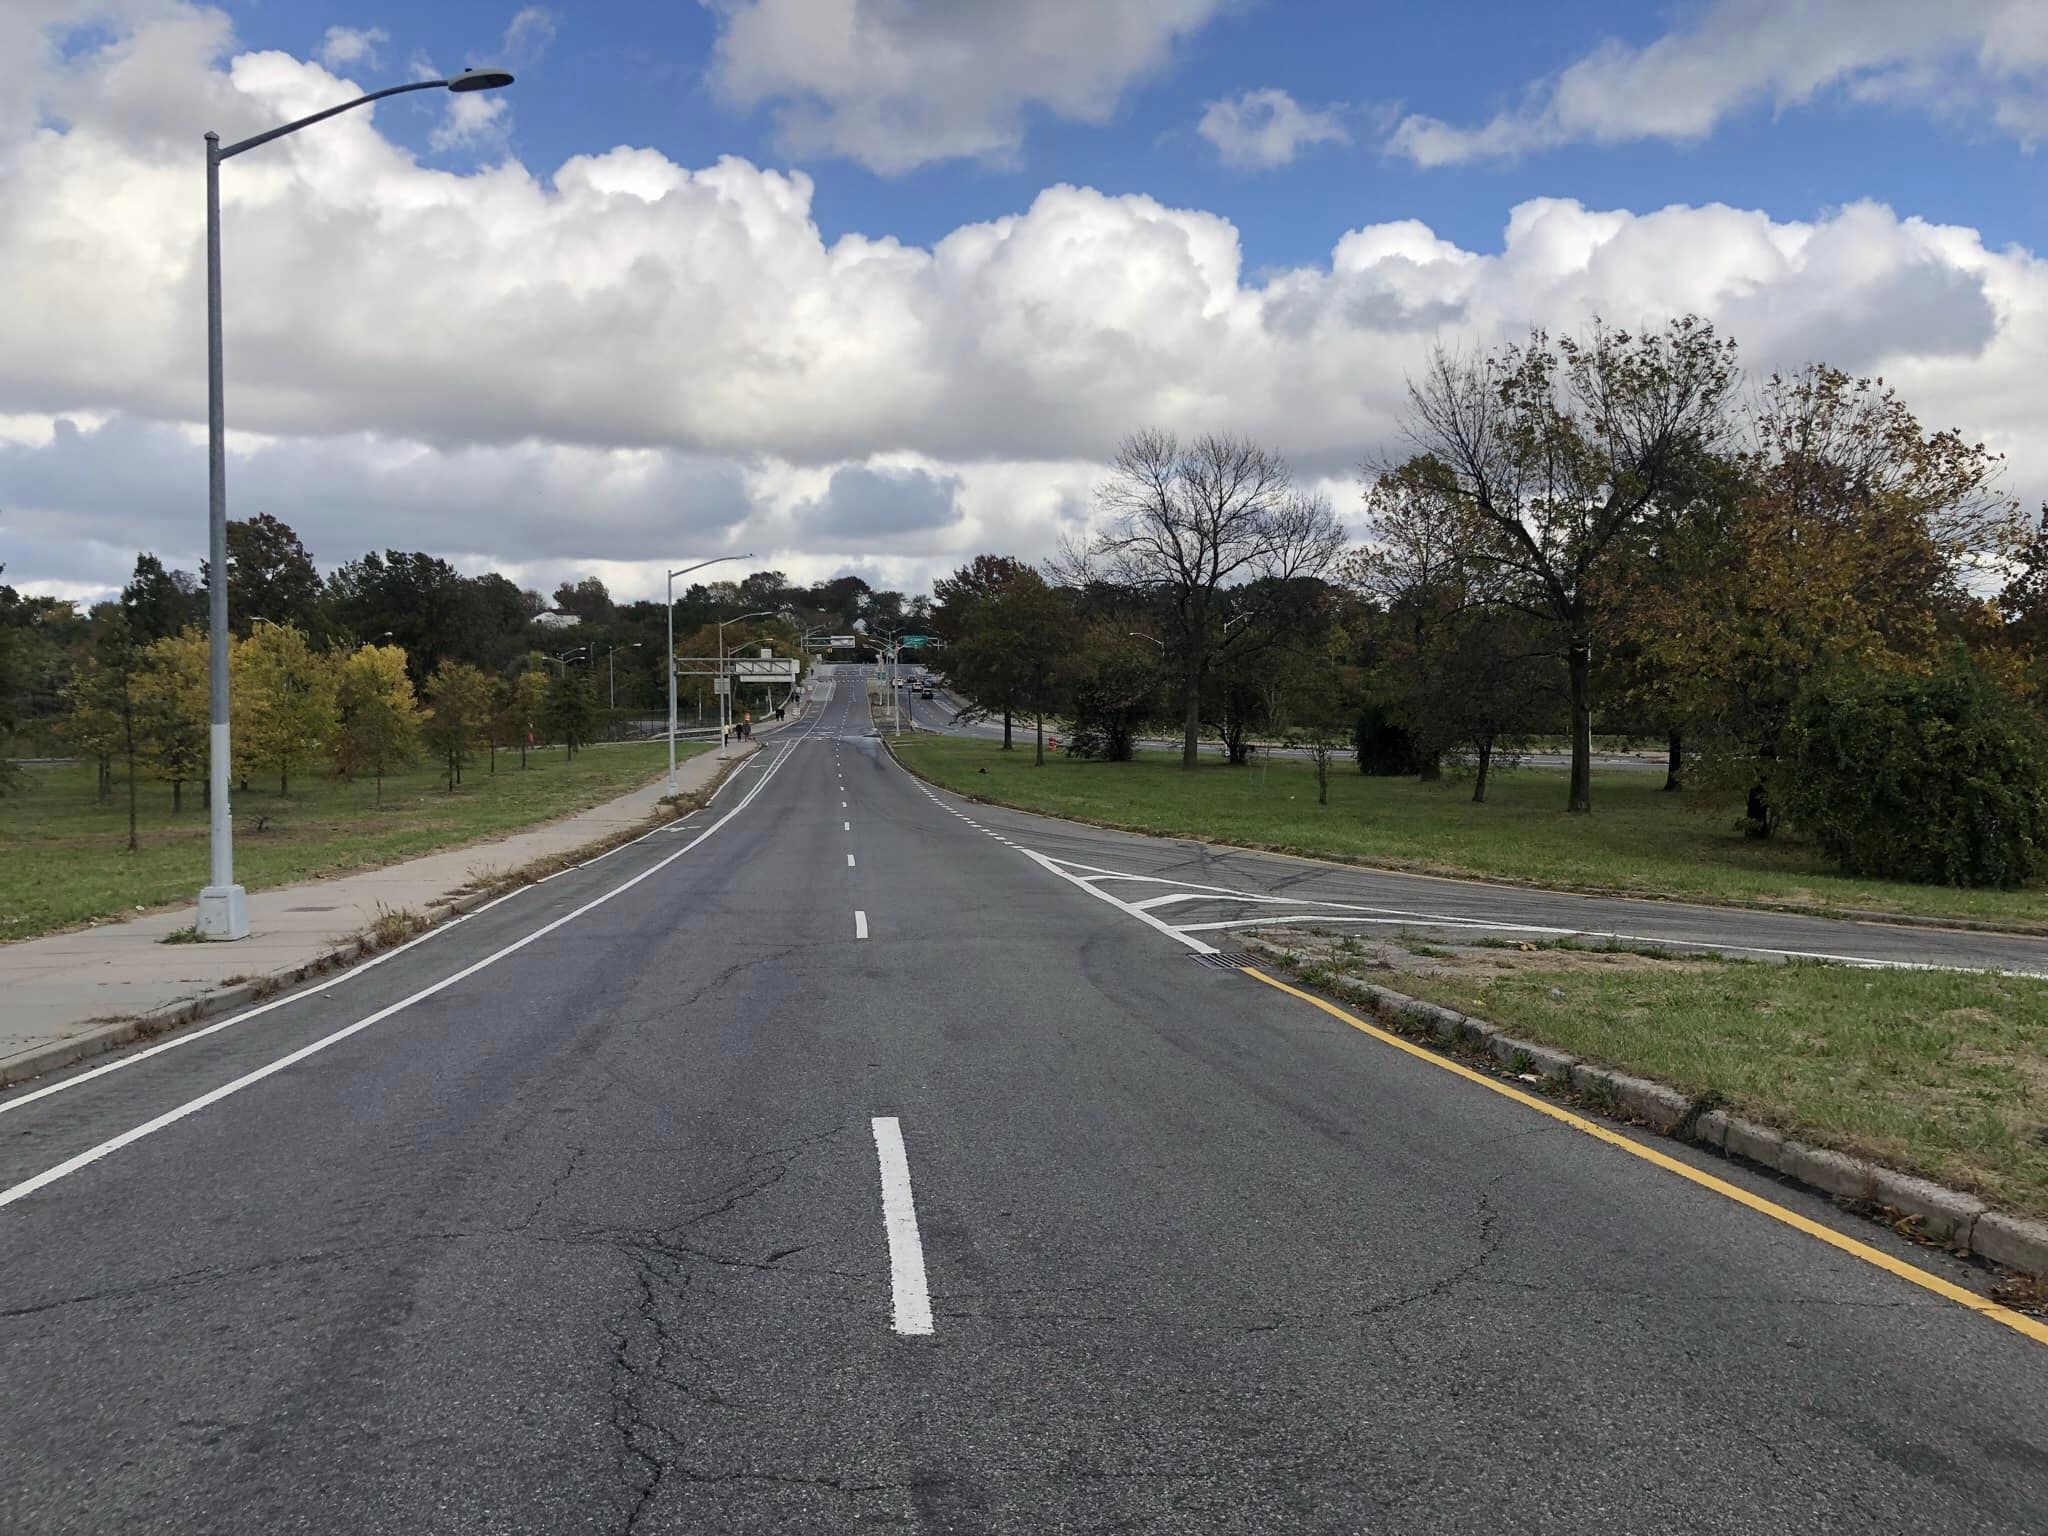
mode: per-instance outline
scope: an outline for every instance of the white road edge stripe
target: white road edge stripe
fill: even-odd
[[[879,1165],[885,1227],[890,1258],[895,1332],[906,1335],[929,1335],[935,1332],[911,1184],[899,1120],[895,1117],[875,1117],[872,1124]]]
[[[1069,873],[1051,858],[1018,844],[1017,850],[1055,875],[1131,916],[1200,954],[1216,954],[1215,947],[1193,938],[1152,915]]]
[[[735,806],[681,848],[603,894],[478,961],[363,1018],[107,1140],[0,1192],[0,1208],[11,1204],[95,1162],[314,1055],[483,970],[637,886],[693,850],[747,808],[788,759],[790,742]]]

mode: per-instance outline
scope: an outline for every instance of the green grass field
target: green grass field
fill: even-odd
[[[1427,872],[1507,880],[1565,889],[1826,911],[1859,910],[1959,918],[2048,930],[2048,890],[1959,890],[1839,876],[1813,849],[1793,839],[1756,843],[1740,835],[1735,802],[1693,792],[1666,794],[1660,773],[1617,769],[1594,773],[1592,816],[1567,815],[1563,770],[1526,768],[1495,776],[1485,805],[1471,805],[1469,780],[1438,784],[1361,776],[1347,758],[1331,763],[1329,806],[1318,807],[1312,767],[1303,759],[1273,758],[1264,767],[1232,768],[1215,761],[1187,774],[1173,755],[1145,754],[1130,764],[1092,763],[1050,756],[1044,768],[1034,768],[1028,739],[1007,754],[992,742],[928,735],[897,745],[905,761],[940,784],[1005,804],[1129,829]]]
[[[289,798],[278,797],[275,779],[252,778],[249,790],[235,794],[235,875],[252,890],[386,865],[419,855],[497,837],[589,808],[647,783],[666,766],[663,743],[591,746],[569,762],[559,750],[535,752],[522,772],[517,753],[499,752],[495,774],[481,757],[451,795],[438,771],[424,765],[385,779],[381,805],[371,781],[349,784],[312,772],[294,776]],[[187,786],[183,812],[173,816],[169,786],[146,779],[139,783],[138,851],[126,851],[126,788],[118,778],[111,800],[95,804],[91,764],[25,767],[19,792],[0,800],[0,939],[20,939],[89,921],[192,899],[207,875],[208,820],[195,787]],[[695,745],[678,748],[683,757],[706,749]],[[268,816],[267,830],[255,832],[258,818]]]
[[[1335,970],[1483,1018],[1522,1037],[1698,1095],[1715,1094],[1734,1111],[1822,1144],[1969,1189],[2011,1209],[2048,1216],[2048,982],[1979,974],[1862,969],[1814,962],[1779,965],[1550,947],[1445,950],[1435,943],[1406,959],[1347,938],[1266,935],[1267,940],[1295,953],[1307,979]]]

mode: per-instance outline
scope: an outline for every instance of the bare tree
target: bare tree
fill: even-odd
[[[1590,811],[1591,666],[1603,616],[1597,595],[1610,583],[1612,563],[1629,558],[1671,500],[1687,495],[1700,463],[1726,436],[1726,405],[1735,381],[1735,350],[1698,317],[1684,317],[1640,337],[1598,326],[1584,342],[1534,332],[1528,342],[1476,360],[1437,349],[1419,381],[1411,381],[1409,434],[1421,457],[1400,468],[1410,475],[1432,478],[1446,501],[1465,558],[1496,573],[1503,584],[1499,604],[1525,612],[1553,628],[1566,662],[1572,748],[1569,811]]]
[[[1343,546],[1344,534],[1325,498],[1298,494],[1282,458],[1244,438],[1210,433],[1185,444],[1171,433],[1148,429],[1121,443],[1112,472],[1096,494],[1105,525],[1089,543],[1063,560],[1063,574],[1078,585],[1102,579],[1148,598],[1160,613],[1167,664],[1177,675],[1183,693],[1183,768],[1198,767],[1203,682],[1216,662],[1237,642],[1244,626],[1230,623],[1228,589],[1261,578],[1283,581],[1323,574]]]

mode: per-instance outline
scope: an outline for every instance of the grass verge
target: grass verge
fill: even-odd
[[[1824,912],[1861,911],[1904,917],[1933,917],[2048,932],[2048,890],[1963,890],[1839,876],[1817,851],[1794,838],[1758,843],[1741,835],[1734,802],[1698,793],[1663,793],[1661,775],[1621,769],[1594,772],[1592,816],[1564,812],[1566,780],[1562,770],[1528,768],[1494,778],[1486,805],[1471,804],[1469,780],[1432,785],[1359,775],[1346,760],[1331,764],[1329,805],[1318,806],[1312,767],[1304,760],[1277,757],[1251,769],[1210,763],[1189,774],[1172,755],[1143,754],[1131,764],[1084,762],[1049,754],[1044,768],[1034,768],[1028,747],[1006,753],[990,741],[921,734],[894,747],[913,770],[948,788],[1019,808],[1127,829],[1414,871],[1509,881],[1561,889]]]
[[[1986,974],[1864,969],[1809,962],[1776,964],[1583,945],[1432,944],[1420,955],[1397,936],[1373,941],[1309,928],[1267,931],[1255,946],[1288,957],[1289,968],[1311,983],[1341,976],[1382,985],[1498,1025],[1509,1033],[1627,1073],[1643,1076],[1821,1145],[1973,1191],[1999,1206],[2035,1217],[2048,1216],[2048,981]]]
[[[347,783],[312,773],[294,779],[289,797],[259,779],[235,795],[237,877],[251,890],[364,870],[509,834],[595,806],[645,784],[666,766],[665,744],[634,743],[588,747],[570,762],[558,751],[535,752],[521,771],[516,754],[499,753],[496,773],[479,761],[451,794],[439,774],[425,766],[385,778],[381,800],[370,782]],[[206,877],[209,820],[189,787],[182,812],[173,813],[169,787],[149,780],[139,784],[138,851],[126,851],[126,788],[119,781],[109,802],[95,803],[89,763],[26,767],[19,790],[0,805],[0,939],[18,939],[191,898]],[[701,744],[679,747],[680,758],[706,750]]]

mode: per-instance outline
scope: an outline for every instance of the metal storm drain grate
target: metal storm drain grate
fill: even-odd
[[[1207,954],[1197,954],[1192,957],[1196,962],[1214,969],[1230,972],[1236,972],[1243,969],[1245,962],[1244,957],[1224,952]]]

